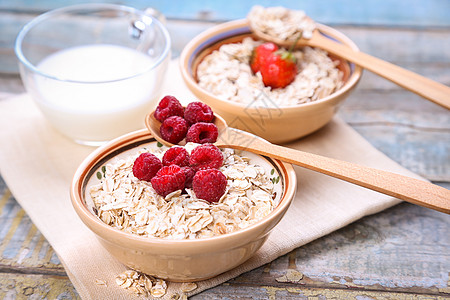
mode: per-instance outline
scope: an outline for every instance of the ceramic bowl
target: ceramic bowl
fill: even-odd
[[[252,34],[246,20],[237,20],[215,26],[198,35],[186,45],[180,56],[180,67],[182,76],[186,84],[192,93],[202,101],[209,105],[226,120],[229,126],[248,131],[273,143],[279,143],[291,141],[312,133],[327,124],[332,118],[342,103],[356,86],[362,74],[361,68],[341,58],[329,55],[332,59],[340,61],[338,67],[343,73],[344,85],[338,90],[332,94],[319,100],[294,106],[273,108],[262,107],[252,107],[248,105],[220,99],[210,92],[202,88],[197,84],[196,73],[197,67],[204,57],[224,44],[240,42],[244,38],[250,36],[257,40]],[[318,30],[328,38],[335,40],[357,50],[357,46],[347,37],[338,31],[324,25],[318,24]]]
[[[121,231],[102,222],[96,215],[94,206],[88,191],[90,185],[100,182],[96,175],[106,163],[119,157],[143,147],[154,147],[156,142],[146,130],[141,130],[125,135],[106,144],[96,150],[82,162],[74,175],[70,191],[73,207],[82,221],[99,239],[102,245],[118,260],[128,267],[144,273],[168,280],[182,282],[203,280],[227,271],[241,264],[251,257],[263,244],[271,231],[283,217],[294,197],[296,189],[296,176],[292,165],[251,153],[245,153],[249,158],[257,160],[258,164],[266,168],[274,169],[280,176],[277,195],[279,199],[279,204],[269,215],[246,228],[227,234],[206,238],[191,240],[170,240],[159,238],[148,238]]]

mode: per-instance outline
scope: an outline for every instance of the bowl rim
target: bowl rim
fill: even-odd
[[[248,20],[244,19],[239,19],[220,24],[212,27],[204,31],[192,39],[183,49],[180,55],[179,66],[183,79],[188,86],[207,98],[212,99],[230,107],[227,109],[249,110],[258,108],[249,107],[247,103],[241,103],[220,99],[210,92],[200,87],[194,78],[190,68],[196,55],[201,52],[209,46],[231,36],[225,33],[235,30],[242,30],[242,34],[251,32],[249,25]],[[265,107],[265,109],[282,109],[286,113],[294,113],[299,109],[306,110],[315,109],[315,107],[321,105],[326,102],[338,101],[341,95],[347,92],[358,83],[362,75],[362,68],[355,64],[347,61],[352,71],[348,79],[340,89],[328,96],[311,102],[290,106],[282,106],[278,108],[269,108]],[[323,24],[316,23],[318,30],[327,37],[338,41],[345,44],[354,50],[359,51],[358,46],[348,37],[339,31]],[[212,42],[206,43],[207,40],[211,40],[214,36],[215,38]]]
[[[71,202],[77,214],[85,225],[101,238],[109,240],[105,235],[113,236],[116,243],[123,244],[134,247],[142,248],[150,245],[154,245],[170,247],[175,246],[182,246],[183,251],[191,250],[201,245],[209,244],[215,248],[222,249],[229,249],[230,245],[237,246],[234,242],[241,240],[241,244],[247,243],[248,239],[242,239],[243,236],[251,236],[252,232],[260,227],[265,230],[271,221],[282,216],[287,210],[291,203],[294,199],[297,187],[296,174],[292,165],[272,158],[274,163],[278,165],[280,169],[285,175],[283,176],[285,182],[284,193],[277,207],[267,216],[255,223],[245,228],[227,234],[205,238],[189,240],[175,240],[158,238],[144,237],[121,231],[103,222],[88,209],[83,200],[83,185],[88,176],[89,172],[95,164],[112,153],[133,143],[143,140],[148,140],[153,138],[146,128],[126,134],[111,141],[98,148],[85,158],[79,166],[74,174],[71,184],[70,193]]]

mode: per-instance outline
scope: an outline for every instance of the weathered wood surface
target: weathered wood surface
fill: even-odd
[[[447,233],[450,223],[448,216],[441,213],[404,203],[374,216],[367,217],[338,231],[295,250],[262,267],[242,275],[228,282],[193,297],[193,299],[216,299],[228,294],[231,299],[251,297],[255,299],[280,298],[287,299],[311,299],[307,297],[321,297],[325,299],[356,299],[360,297],[408,299],[418,298],[435,299],[445,298],[450,295],[449,278],[450,262],[448,258],[448,250],[450,246],[450,237]],[[1,241],[0,248],[0,299],[25,299],[32,295],[37,299],[79,299],[52,249],[11,195],[4,182],[0,178],[0,220],[3,225],[0,234]],[[277,282],[288,270],[295,270],[304,275],[298,282]]]
[[[193,299],[243,298],[264,299],[442,299],[450,297],[450,234],[450,216],[404,203],[376,215],[367,217],[338,231],[302,247],[270,263],[193,297]],[[405,167],[445,187],[450,189],[450,115],[448,111],[421,98],[369,72],[365,72],[356,90],[340,109],[339,115],[378,149]],[[411,70],[450,86],[450,28],[448,15],[450,1],[396,1],[390,15],[382,14],[390,5],[363,14],[373,14],[365,20],[348,18],[358,9],[355,4],[351,11],[341,10],[343,20],[335,16],[340,12],[321,10],[322,16],[329,16],[329,25],[338,24],[337,28],[352,38],[363,51]],[[4,181],[0,177],[0,299],[79,299],[55,253],[11,195]],[[20,1],[4,0],[0,5],[0,93],[19,93],[25,91],[18,76],[11,44],[19,27],[32,17],[30,10],[40,11],[55,6],[55,1]],[[205,4],[202,9],[198,8],[200,1],[192,1],[192,5],[178,11],[161,2],[153,1],[138,3],[134,4],[154,6],[162,10],[170,18],[167,24],[173,39],[175,57],[192,36],[215,24],[198,20],[216,21],[244,16],[248,4],[231,3],[228,7],[212,8]],[[276,281],[290,270],[296,270],[304,275],[298,282],[285,283]],[[394,20],[400,13],[394,9],[404,5],[408,6],[412,22],[405,17]],[[306,11],[319,7],[317,2],[298,1]],[[368,1],[365,8],[380,5],[379,1]],[[418,6],[422,11],[422,16],[417,11]]]

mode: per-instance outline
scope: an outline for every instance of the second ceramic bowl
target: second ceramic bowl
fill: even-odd
[[[327,124],[332,118],[342,103],[355,88],[362,74],[361,68],[339,57],[329,57],[339,61],[338,67],[343,73],[344,85],[334,93],[316,101],[289,107],[268,108],[254,107],[243,104],[221,99],[198,85],[196,75],[197,67],[204,57],[224,44],[240,42],[244,38],[250,36],[256,39],[252,34],[246,20],[237,20],[218,25],[207,30],[197,36],[186,45],[181,54],[180,59],[181,74],[188,87],[199,99],[212,107],[214,111],[223,117],[227,122],[229,126],[248,131],[274,143],[279,143],[291,141],[312,133]],[[357,50],[357,46],[347,37],[340,32],[324,25],[318,24],[319,31],[327,37],[337,41]]]

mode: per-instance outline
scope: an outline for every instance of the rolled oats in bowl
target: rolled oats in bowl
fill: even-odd
[[[86,192],[88,202],[92,201],[95,214],[105,223],[119,230],[140,236],[167,239],[197,239],[226,234],[245,228],[268,215],[277,206],[282,194],[282,184],[278,171],[263,158],[254,154],[245,152],[241,154],[232,149],[221,149],[225,161],[219,170],[227,177],[227,185],[225,193],[218,202],[211,202],[197,198],[192,189],[188,188],[170,193],[165,197],[158,195],[152,187],[151,183],[137,178],[133,174],[133,164],[135,160],[141,153],[149,152],[161,159],[168,148],[154,142],[137,149],[130,150],[113,159],[100,168],[96,176],[90,179]],[[189,154],[198,144],[189,143],[185,147]]]
[[[271,66],[282,58],[277,49],[261,61],[261,50],[268,50],[270,43],[263,43],[251,30],[248,19],[240,19],[217,25],[199,34],[185,46],[180,56],[180,69],[183,80],[193,94],[207,104],[232,127],[252,133],[273,143],[286,143],[301,138],[318,130],[330,122],[343,103],[355,89],[362,75],[362,68],[341,57],[327,53],[318,48],[304,48],[288,55],[297,57],[296,62],[288,61],[288,76],[273,74]],[[358,52],[358,46],[349,38],[337,30],[316,22],[317,31],[325,38],[336,41]]]
[[[343,73],[337,67],[340,62],[332,60],[324,50],[308,47],[293,51],[297,66],[298,72],[293,82],[284,88],[273,88],[264,86],[260,72],[253,74],[249,64],[252,51],[263,42],[254,40],[250,37],[245,37],[241,42],[225,44],[202,59],[196,71],[196,77],[200,87],[210,92],[220,99],[257,107],[289,107],[318,100],[332,94],[343,86]]]

